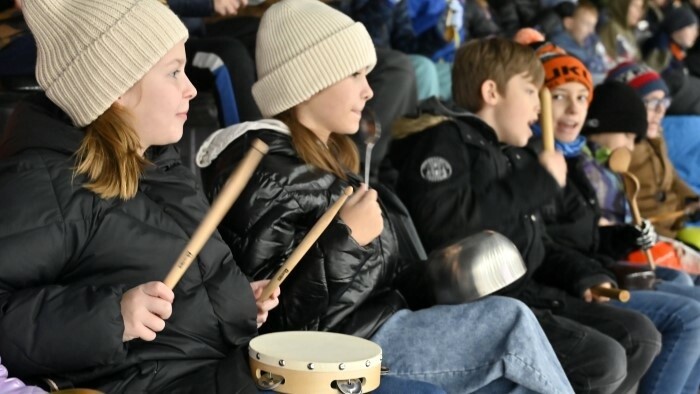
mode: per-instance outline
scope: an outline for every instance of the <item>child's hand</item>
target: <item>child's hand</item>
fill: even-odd
[[[260,299],[261,296],[264,289],[271,280],[263,280],[252,282],[250,284],[254,294],[258,311],[256,320],[258,328],[267,321],[268,312],[274,308],[279,304],[279,300],[280,290],[278,286],[269,298],[264,300]]]
[[[120,305],[125,328],[123,335],[123,341],[126,342],[136,338],[140,338],[146,341],[153,341],[156,337],[156,333],[162,331],[165,326],[165,320],[171,316],[172,310],[172,303],[174,299],[174,293],[163,282],[153,281],[138,286],[131,289],[124,293]]]
[[[215,13],[220,16],[225,16],[236,15],[238,12],[240,10],[246,6],[249,0],[213,0],[213,4]]]
[[[377,191],[373,190],[368,190],[366,185],[362,184],[360,188],[356,189],[353,194],[348,199],[340,211],[339,216],[350,229],[352,238],[361,246],[365,246],[381,234],[384,224],[378,199]]]
[[[539,156],[539,160],[541,164],[556,180],[560,187],[564,187],[566,185],[567,165],[563,155],[559,151],[554,152],[544,151]]]
[[[583,299],[587,302],[592,302],[601,303],[610,301],[610,298],[604,296],[600,296],[593,293],[591,289],[586,289],[583,295]],[[612,283],[606,282],[595,286],[597,287],[612,288]]]

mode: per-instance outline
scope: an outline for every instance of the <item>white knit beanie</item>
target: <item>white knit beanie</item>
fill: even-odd
[[[256,59],[257,71],[259,80],[253,85],[252,92],[255,100],[264,117],[270,117],[280,113],[310,98],[317,93],[366,67],[371,70],[376,63],[376,52],[371,38],[363,25],[355,22],[347,16],[318,0],[284,0],[268,8],[261,21],[257,37]]]
[[[188,31],[175,14],[156,0],[23,0],[23,13],[36,40],[38,52],[36,71],[37,80],[50,99],[67,113],[78,127],[83,127],[89,124],[102,114],[123,94],[144,76],[174,45],[188,37]]]

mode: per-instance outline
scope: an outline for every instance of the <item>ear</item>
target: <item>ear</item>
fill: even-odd
[[[481,97],[485,104],[490,105],[494,105],[499,101],[500,95],[498,91],[496,82],[490,79],[483,82],[481,86]]]
[[[125,101],[123,97],[124,96],[119,96],[116,101],[112,104],[122,108],[125,106]]]
[[[574,21],[573,17],[565,17],[562,19],[562,23],[563,25],[566,30],[571,30],[573,26],[573,21]]]

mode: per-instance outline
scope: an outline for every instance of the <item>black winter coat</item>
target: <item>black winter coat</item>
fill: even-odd
[[[261,329],[269,331],[290,330],[312,330],[340,332],[368,338],[397,310],[428,301],[423,281],[423,264],[420,260],[425,257],[409,216],[402,204],[394,195],[377,185],[372,185],[380,193],[380,201],[385,218],[384,232],[366,247],[359,246],[351,237],[349,229],[337,216],[281,286],[280,305],[270,312],[267,322]],[[244,272],[255,279],[270,278],[282,264],[317,220],[341,194],[347,185],[359,186],[360,179],[351,174],[349,182],[305,164],[297,155],[289,136],[275,130],[249,130],[225,149],[215,162],[216,179],[210,195],[214,196],[254,139],[259,138],[269,145],[269,150],[243,192],[225,218],[219,229]]]
[[[609,266],[638,248],[634,241],[637,235],[637,231],[627,224],[606,226],[599,226],[601,214],[595,189],[588,179],[584,170],[584,162],[592,159],[582,155],[566,158],[568,168],[566,185],[563,192],[558,195],[555,200],[543,207],[542,213],[548,232],[554,241],[585,254]]]
[[[589,287],[612,279],[602,267],[589,264],[589,259],[577,252],[552,242],[548,237],[538,211],[559,193],[559,187],[553,177],[540,164],[534,152],[528,149],[510,147],[499,143],[493,130],[479,118],[467,115],[452,118],[425,130],[395,141],[389,156],[400,173],[396,191],[407,206],[428,251],[452,243],[464,237],[486,229],[497,231],[512,240],[523,256],[527,269],[527,275],[499,293],[520,298],[532,306],[547,307],[551,298],[564,298],[555,291],[544,290],[541,285],[550,286],[565,290],[576,297]]]
[[[180,164],[179,154],[171,147],[155,149],[150,158],[153,164],[144,172],[137,195],[128,201],[102,199],[81,186],[86,180],[73,174],[75,154],[84,132],[71,126],[67,117],[44,97],[19,105],[9,123],[5,138],[0,145],[0,300],[0,354],[11,375],[32,381],[47,377],[67,386],[88,387],[111,393],[164,392],[257,392],[247,371],[246,350],[249,339],[256,334],[256,308],[249,282],[236,265],[228,248],[218,235],[212,237],[176,287],[172,315],[154,341],[121,341],[124,330],[120,301],[125,291],[140,284],[163,279],[210,207],[190,171]]]

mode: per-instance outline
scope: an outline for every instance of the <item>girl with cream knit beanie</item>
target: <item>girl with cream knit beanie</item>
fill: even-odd
[[[180,162],[179,155],[171,145],[181,137],[189,105],[196,91],[184,73],[186,28],[168,8],[156,0],[24,0],[23,12],[36,40],[38,51],[36,73],[43,94],[19,104],[0,144],[0,249],[4,257],[0,261],[0,357],[12,375],[48,388],[85,387],[112,393],[161,392],[257,392],[246,363],[247,343],[277,302],[276,294],[267,300],[257,300],[265,282],[249,282],[237,267],[226,244],[216,235],[207,244],[173,291],[161,282],[210,207],[191,174]]]
[[[484,389],[502,393],[519,387],[526,391],[554,393],[573,392],[550,346],[530,310],[516,300],[492,296],[469,304],[435,306],[425,282],[425,255],[406,209],[392,192],[378,184],[371,187],[360,182],[358,153],[348,136],[357,132],[364,106],[373,94],[365,79],[376,63],[374,46],[364,26],[317,0],[284,0],[270,7],[262,19],[257,39],[256,61],[259,80],[253,87],[253,95],[266,120],[241,124],[217,131],[204,143],[197,156],[199,166],[212,166],[215,174],[209,192],[215,196],[253,138],[261,138],[271,148],[219,229],[244,272],[257,280],[269,277],[297,245],[312,225],[350,184],[356,191],[282,285],[281,306],[271,311],[263,331],[298,330],[335,331],[367,338],[381,345],[384,362],[393,375],[431,383],[451,393],[466,393]]]

